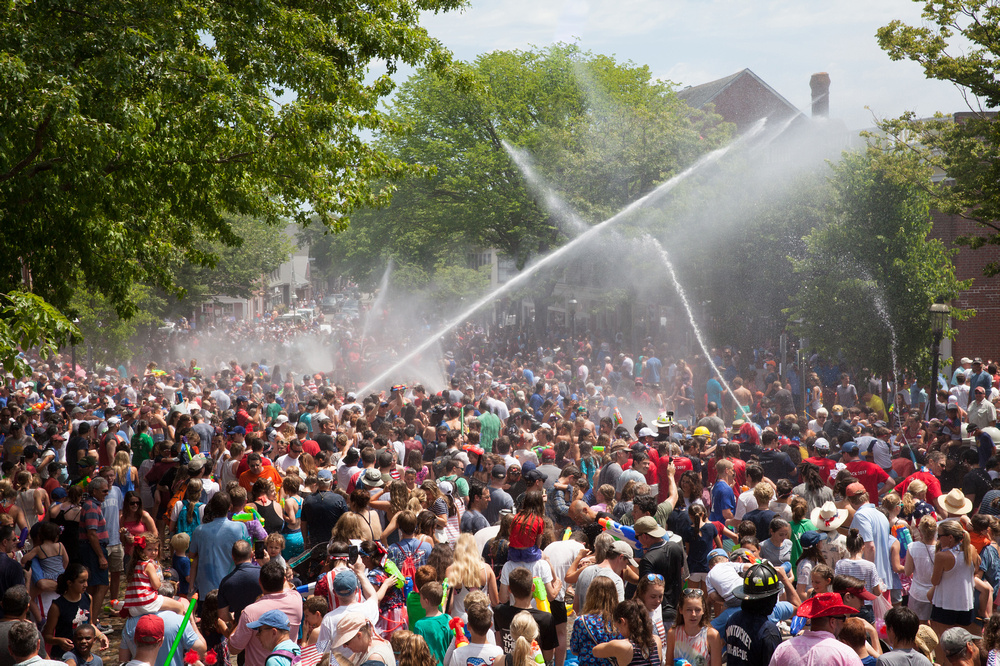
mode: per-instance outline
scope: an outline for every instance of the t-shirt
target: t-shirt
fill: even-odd
[[[532,615],[539,627],[539,645],[543,651],[554,650],[558,643],[558,639],[552,615],[534,608],[524,609],[515,607],[509,604],[502,604],[494,608],[494,627],[498,636],[498,645],[506,652],[513,652],[514,644],[511,638],[510,627],[513,618],[519,613],[526,610]]]
[[[869,501],[877,501],[878,497],[878,487],[888,479],[889,475],[880,467],[876,464],[858,460],[850,462],[846,464],[846,469],[854,475],[857,479],[865,488],[869,496]]]
[[[289,656],[275,655],[274,652],[288,652],[298,657],[301,653],[300,647],[294,641],[286,639],[275,646],[265,661],[265,666],[291,666],[292,660]]]
[[[482,529],[490,526],[490,524],[480,512],[473,509],[467,509],[462,516],[460,524],[461,532],[473,534]]]
[[[156,614],[164,622],[164,641],[157,654],[156,666],[184,666],[184,656],[194,645],[198,641],[199,637],[191,623],[185,625],[181,641],[170,662],[165,661],[173,641],[180,630],[184,617],[171,611],[161,611]],[[134,631],[138,622],[138,617],[133,617],[126,620],[122,630],[122,637],[121,646],[135,655]]]
[[[777,626],[765,616],[749,614],[740,609],[730,617],[725,630],[726,652],[728,656],[727,666],[764,666],[768,665],[775,650],[781,643],[781,636]]]
[[[973,503],[973,512],[975,512],[988,492],[992,489],[991,480],[987,471],[980,468],[973,468],[965,475],[962,485],[962,490],[966,497],[974,496]]]
[[[73,651],[63,653],[62,661],[68,663],[71,661],[78,666],[103,666],[103,661],[101,657],[96,654],[92,653],[90,657],[85,661],[80,659]],[[12,665],[15,662],[11,661]],[[6,663],[1,661],[0,661],[0,663]]]
[[[417,621],[414,626],[414,633],[423,637],[427,644],[433,657],[437,660],[437,664],[443,664],[446,652],[451,641],[454,637],[454,631],[447,626],[452,617],[443,613],[433,617],[425,617]]]
[[[723,510],[735,510],[736,506],[736,500],[734,491],[728,484],[719,479],[713,487],[711,495],[712,503],[712,508],[709,516],[709,520],[714,521],[726,521]]]
[[[452,651],[449,662],[444,666],[490,666],[499,657],[504,656],[504,652],[498,645],[469,643]]]
[[[749,520],[753,522],[757,529],[757,537],[760,543],[770,538],[770,523],[777,515],[771,510],[764,508],[759,508],[745,514],[742,520]]]
[[[931,662],[921,653],[911,649],[895,649],[880,656],[876,659],[876,666],[932,666]]]

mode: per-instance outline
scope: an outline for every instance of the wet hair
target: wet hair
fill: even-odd
[[[639,647],[643,657],[648,659],[658,648],[654,638],[652,623],[648,612],[643,604],[636,598],[620,602],[615,608],[613,616],[616,622],[624,620],[629,629],[629,639],[633,646]]]

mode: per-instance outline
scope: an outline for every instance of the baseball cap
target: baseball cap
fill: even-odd
[[[985,391],[984,387],[980,386],[977,386],[974,391],[977,394],[984,394],[985,396]]]
[[[542,459],[545,461],[555,461],[555,451],[552,449],[546,449],[542,451]]]
[[[830,444],[828,440],[822,437],[815,439],[813,447],[818,451],[830,451]]]
[[[133,639],[137,644],[146,645],[154,645],[164,639],[164,622],[159,616],[150,613],[140,616],[135,627],[133,635]]]
[[[227,434],[232,435],[246,435],[246,431],[244,427],[240,426],[237,426],[229,430]]]
[[[857,443],[853,441],[849,441],[844,443],[841,447],[841,451],[850,455],[857,455],[859,451],[859,448]]]
[[[290,624],[287,615],[282,611],[278,609],[274,609],[264,612],[256,621],[251,622],[246,625],[248,629],[258,629],[262,627],[271,627],[286,631],[289,630]]]
[[[848,498],[856,496],[867,492],[865,488],[860,482],[855,482],[850,484],[846,487],[845,494]]]
[[[327,469],[319,469],[317,472],[317,478],[322,481],[332,481],[333,477],[332,472]]]
[[[493,466],[491,474],[492,478],[501,479],[506,477],[506,470],[505,466],[501,464],[498,464]]]
[[[633,551],[630,545],[622,541],[615,541],[613,544],[610,552],[619,555],[625,555],[628,559],[628,563],[632,566],[638,566],[633,557]]]
[[[274,424],[277,426],[288,422],[289,420],[288,416],[284,414],[279,414],[275,419]]]
[[[977,637],[962,627],[954,627],[942,632],[940,639],[940,644],[943,651],[949,659],[965,650],[968,643],[978,641]]]
[[[646,534],[654,538],[663,538],[668,532],[659,525],[653,517],[649,516],[644,516],[635,521],[633,528],[636,535],[642,534]]]
[[[831,413],[843,413],[844,409],[841,405],[837,404],[833,405],[831,409]]]
[[[528,483],[533,483],[539,481],[543,481],[547,479],[546,475],[542,473],[535,469],[531,469],[522,474],[522,478]]]
[[[639,430],[638,436],[639,438],[648,437],[654,437],[657,435],[650,428],[646,427]]]
[[[340,596],[347,596],[352,594],[358,589],[358,580],[356,575],[352,570],[345,569],[338,572],[335,577],[333,587],[336,594]]]
[[[188,470],[191,472],[197,472],[204,468],[207,463],[207,459],[205,455],[199,453],[191,459],[188,463]]]
[[[706,561],[710,562],[717,557],[722,557],[728,559],[729,557],[726,553],[724,549],[720,548],[715,548],[710,551],[707,555]]]
[[[981,358],[979,357],[975,357],[972,362],[975,366],[975,364],[980,364],[980,366],[983,362]]]

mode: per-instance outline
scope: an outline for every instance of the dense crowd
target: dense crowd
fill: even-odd
[[[439,392],[402,384],[362,396],[337,383],[336,373],[285,374],[265,362],[174,360],[133,373],[126,367],[89,373],[65,359],[34,360],[31,376],[8,377],[0,394],[0,600],[0,664],[66,663],[98,666],[116,631],[117,663],[141,664],[236,663],[249,665],[528,666],[658,666],[662,664],[994,664],[1000,644],[1000,614],[993,614],[1000,580],[1000,459],[995,448],[999,376],[995,364],[967,359],[932,394],[908,377],[881,399],[879,381],[851,375],[816,357],[807,371],[783,367],[763,351],[746,360],[726,349],[685,363],[648,342],[633,356],[618,341],[539,342],[525,335],[500,339],[469,325],[454,336],[439,365],[447,386]]]

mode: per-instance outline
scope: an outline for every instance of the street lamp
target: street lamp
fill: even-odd
[[[931,389],[928,398],[928,418],[934,414],[930,410],[932,405],[936,405],[938,380],[940,343],[950,315],[950,308],[947,304],[935,303],[930,306],[931,323],[933,336],[932,355],[932,366]]]
[[[570,322],[571,344],[575,339],[575,316],[578,302],[572,293],[567,303],[570,318]]]

